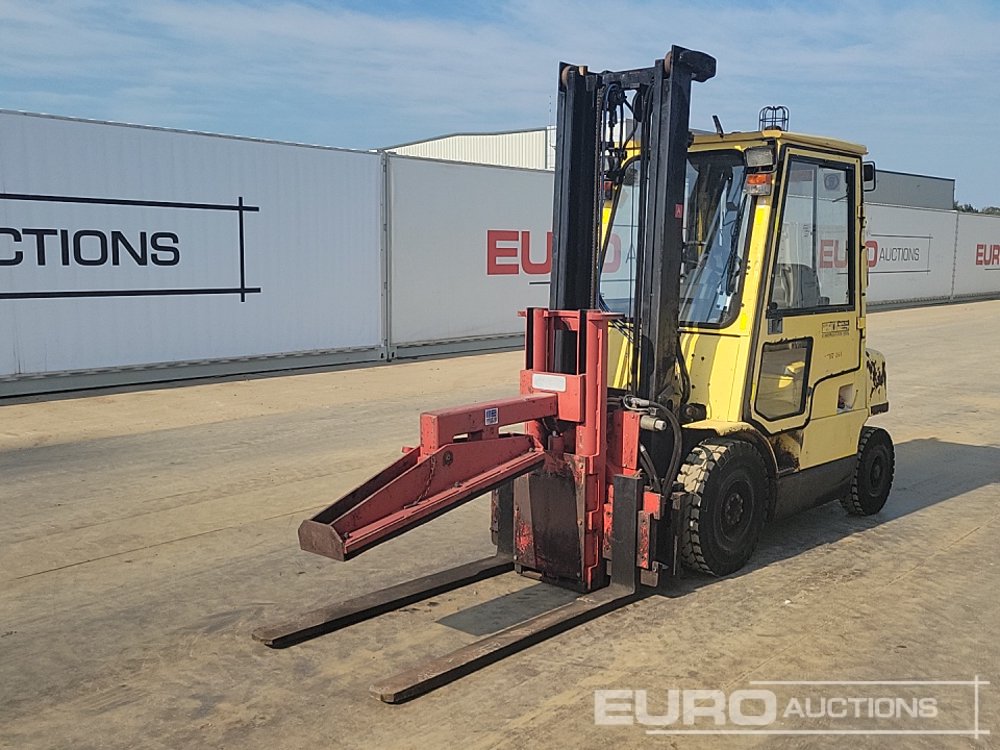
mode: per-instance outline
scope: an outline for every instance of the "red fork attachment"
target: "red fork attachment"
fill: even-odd
[[[605,471],[607,443],[606,353],[608,320],[615,316],[597,311],[555,311],[537,308],[527,310],[526,365],[520,376],[520,397],[429,412],[420,415],[421,446],[407,450],[399,460],[299,526],[300,548],[343,561],[509,481],[543,467],[515,485],[514,516],[515,559],[518,564],[553,578],[575,581],[586,591],[601,585],[600,554],[604,530],[603,507],[606,497]],[[572,372],[557,372],[553,362],[556,336],[568,336],[573,356]],[[525,422],[526,434],[500,434],[500,428]],[[559,428],[552,430],[552,417],[559,420]]]
[[[300,526],[299,537],[301,549],[343,561],[397,534],[431,520],[438,515],[488,491],[542,463],[545,457],[537,438],[522,434],[500,435],[499,427],[555,416],[558,399],[553,395],[541,394],[430,412],[421,415],[421,446],[406,450],[402,458]]]
[[[607,331],[613,315],[597,311],[527,310],[526,367],[520,374],[520,397],[422,414],[420,447],[407,449],[400,459],[299,527],[301,548],[343,561],[494,488],[493,520],[498,555],[307,612],[294,621],[256,630],[253,637],[273,647],[282,647],[347,626],[514,568],[588,593],[571,602],[394,677],[371,689],[380,700],[395,703],[420,695],[501,658],[637,599],[640,579],[653,582],[646,573],[655,573],[653,528],[661,514],[662,498],[647,491],[638,464],[639,416],[617,409],[609,425],[607,386]],[[500,434],[500,428],[524,422],[525,434]]]

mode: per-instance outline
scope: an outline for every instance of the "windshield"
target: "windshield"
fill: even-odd
[[[722,152],[690,153],[687,168],[683,235],[684,249],[681,270],[680,321],[687,324],[724,324],[737,307],[750,214],[748,197],[744,192],[745,169],[740,151],[729,150]],[[613,209],[600,281],[601,304],[603,308],[633,317],[634,305],[639,208],[638,160],[633,160],[628,166]]]

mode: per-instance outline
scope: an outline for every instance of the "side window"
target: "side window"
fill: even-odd
[[[798,310],[819,312],[828,307],[853,305],[852,285],[857,254],[853,245],[851,206],[853,185],[853,169],[848,166],[825,165],[793,158],[788,167],[777,255],[772,274],[770,309],[793,313]]]
[[[805,385],[808,374],[808,366],[811,342],[807,338],[777,343],[766,343],[763,348],[755,406],[758,413],[771,421],[803,413],[805,407]]]

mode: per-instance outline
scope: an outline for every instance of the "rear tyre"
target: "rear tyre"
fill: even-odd
[[[881,428],[863,427],[860,437],[856,465],[849,495],[841,500],[842,507],[851,515],[866,516],[879,512],[884,506],[890,491],[894,475],[894,448],[891,438],[887,432]]]
[[[764,524],[768,499],[768,481],[765,463],[754,447],[744,441],[721,438],[703,440],[691,451],[680,470],[678,478],[686,492],[681,513],[681,557],[685,567],[716,576],[727,575],[739,569],[748,561],[756,546]]]

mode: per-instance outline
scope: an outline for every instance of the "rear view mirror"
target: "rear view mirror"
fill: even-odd
[[[862,170],[863,192],[870,192],[876,189],[877,185],[877,178],[876,180],[877,171],[874,162],[866,162],[862,164]]]

